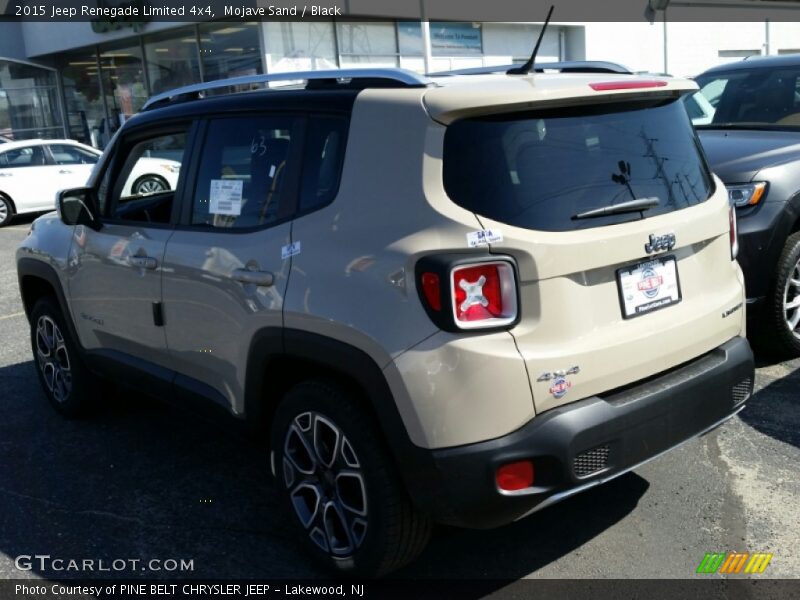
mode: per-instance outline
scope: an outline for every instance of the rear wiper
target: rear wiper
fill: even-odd
[[[578,219],[593,218],[616,214],[644,211],[656,206],[660,203],[657,197],[644,198],[632,200],[590,210],[573,215],[571,219]]]

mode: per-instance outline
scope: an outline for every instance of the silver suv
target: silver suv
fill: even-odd
[[[60,193],[58,214],[37,219],[17,255],[20,288],[31,327],[32,347],[44,391],[57,410],[72,417],[98,400],[97,376],[133,386],[143,393],[217,404],[270,442],[269,464],[285,508],[312,553],[337,570],[381,575],[413,559],[424,548],[433,522],[483,528],[505,524],[621,474],[732,417],[753,391],[753,359],[745,335],[743,278],[736,261],[736,226],[724,186],[709,171],[680,98],[697,87],[690,81],[641,77],[577,66],[569,73],[489,74],[425,77],[399,70],[334,71],[272,75],[190,86],[153,98],[142,113],[129,120],[109,145],[86,187]],[[141,159],[180,165],[176,189],[133,192],[129,181]],[[259,82],[272,86],[265,90],[220,94]],[[296,81],[289,87],[275,87],[279,78]]]

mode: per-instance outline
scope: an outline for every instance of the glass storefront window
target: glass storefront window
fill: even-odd
[[[110,139],[100,84],[96,53],[92,49],[63,54],[60,66],[66,104],[68,134],[70,138],[100,148]]]
[[[7,60],[0,60],[0,135],[11,139],[48,138],[59,137],[63,135],[62,119],[59,110],[57,83],[55,72],[47,69]]]
[[[141,109],[148,97],[144,76],[144,67],[138,39],[134,41],[101,47],[100,57],[102,81],[106,99],[109,124],[109,133],[113,134],[125,121]]]
[[[258,23],[204,23],[199,25],[200,41],[200,53],[202,61],[204,80],[209,81],[231,77],[254,75],[262,73],[261,47],[259,42],[260,28]]]
[[[289,22],[269,21],[264,23],[267,65],[267,69],[269,73],[279,72],[330,69],[337,68],[337,58],[333,24],[329,22]]]
[[[433,56],[446,56],[479,55],[483,53],[482,32],[481,24],[465,22],[430,22],[431,52]],[[397,22],[399,45],[401,54],[411,56],[423,54],[421,31],[421,24],[417,22]]]
[[[366,66],[397,67],[399,59],[396,28],[394,23],[390,22],[383,23],[365,22],[352,22],[350,23],[337,23],[337,34],[339,46],[339,53],[342,66]]]
[[[200,82],[201,78],[200,73],[199,54],[195,27],[188,27],[156,34],[145,37],[145,51],[151,94],[157,94],[175,88]],[[202,41],[206,42],[211,40],[207,37]]]

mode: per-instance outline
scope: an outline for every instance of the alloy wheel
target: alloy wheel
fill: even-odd
[[[7,202],[4,198],[0,197],[0,223],[5,222],[9,215],[9,207]]]
[[[72,389],[72,374],[69,356],[62,333],[58,326],[50,316],[43,315],[38,318],[36,329],[36,344],[37,362],[47,388],[52,394],[54,399],[59,403],[63,403],[68,399]]]
[[[345,558],[351,556],[363,543],[367,529],[368,513],[366,488],[361,464],[350,442],[338,426],[329,418],[317,412],[309,411],[296,416],[290,426],[284,441],[283,474],[290,501],[298,518],[313,542],[323,551],[335,558]]]
[[[800,260],[798,260],[786,281],[783,298],[784,316],[786,324],[793,335],[800,338]]]
[[[139,182],[136,187],[137,188],[134,193],[139,194],[147,194],[161,192],[167,189],[161,181],[155,178],[148,178]]]

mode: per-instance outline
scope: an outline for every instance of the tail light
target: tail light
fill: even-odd
[[[511,259],[476,260],[475,256],[453,255],[441,255],[422,258],[416,267],[419,295],[428,314],[441,329],[448,331],[502,328],[515,324],[518,318],[518,292],[514,265]]]
[[[613,81],[590,83],[589,86],[596,91],[608,91],[628,89],[639,89],[659,87],[663,87],[667,85],[667,82],[662,80],[632,80],[628,81],[618,80],[617,81]]]
[[[508,262],[497,261],[453,268],[451,273],[452,305],[456,324],[462,329],[493,327],[511,324],[517,317],[517,293],[513,269]]]
[[[735,209],[732,205],[729,209],[729,235],[731,251],[731,259],[735,260],[738,254],[739,245],[738,244],[738,240],[737,221]]]

